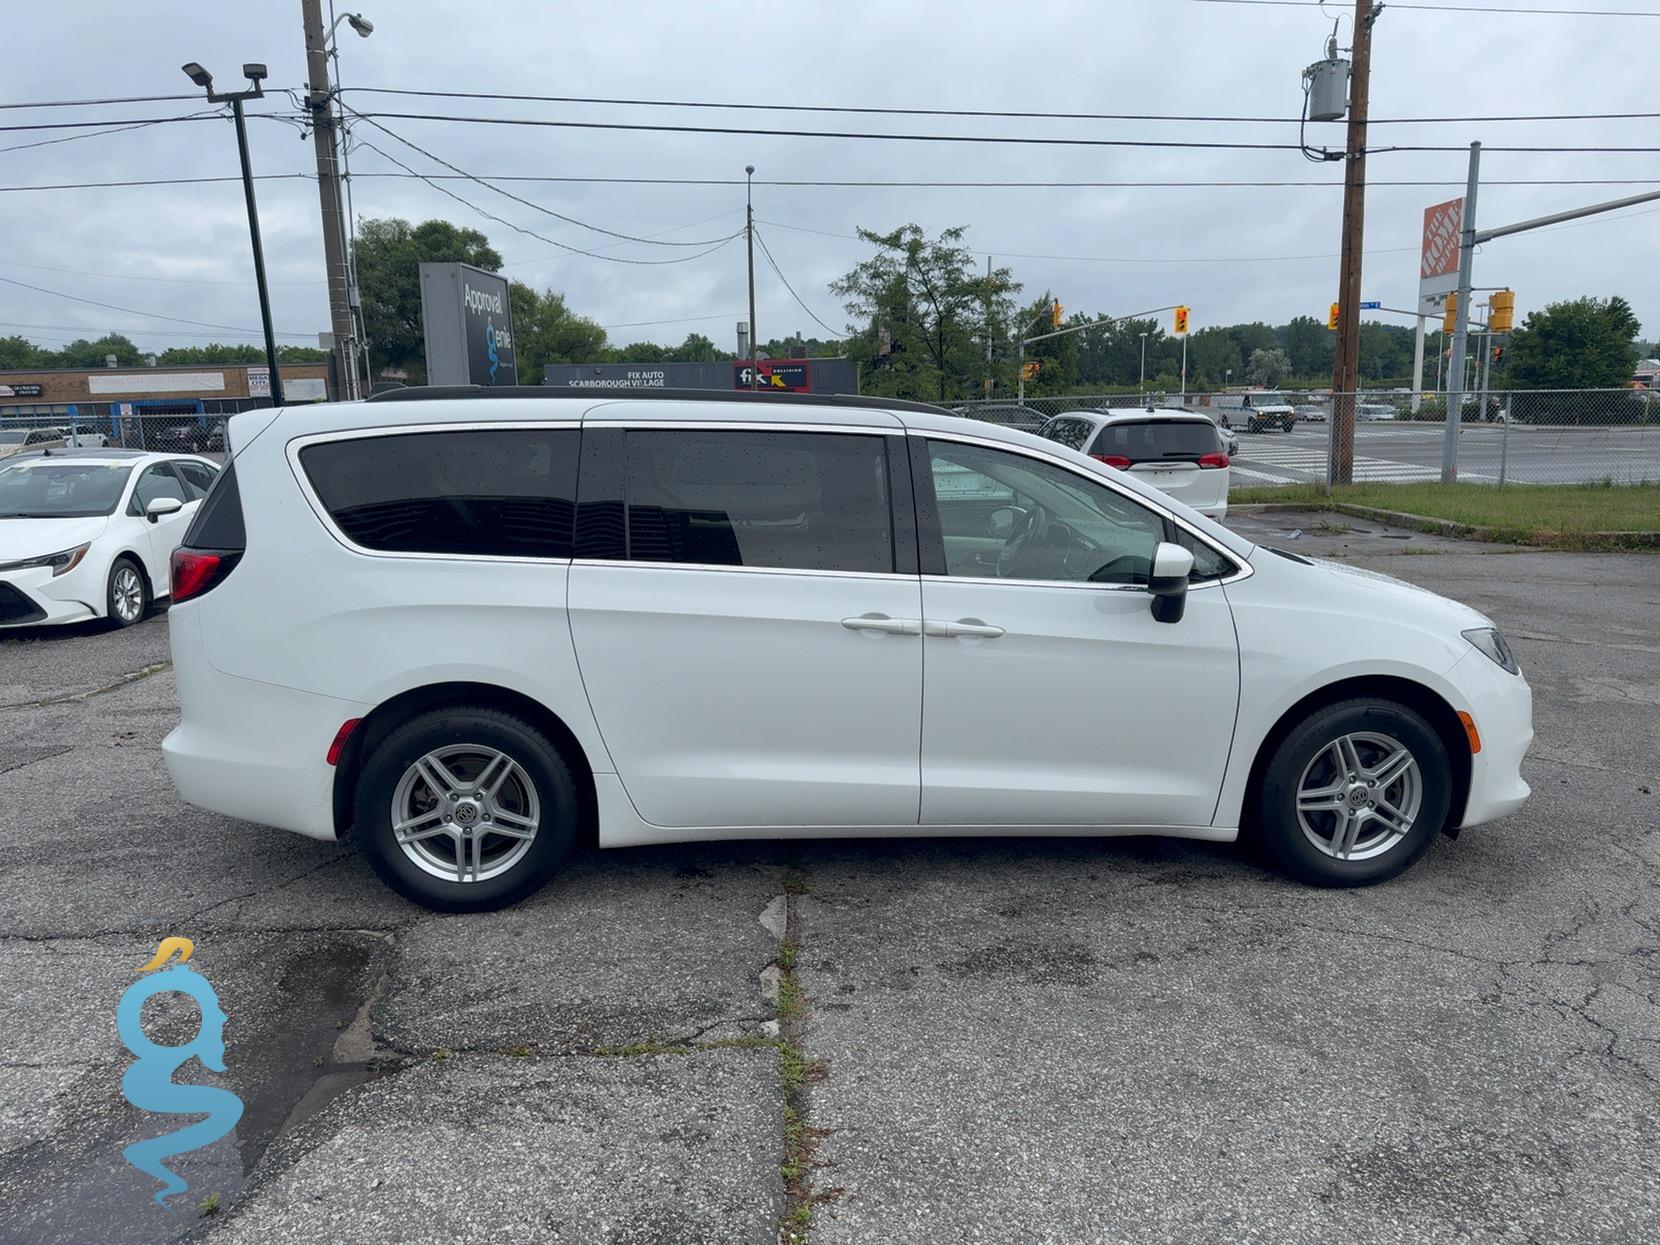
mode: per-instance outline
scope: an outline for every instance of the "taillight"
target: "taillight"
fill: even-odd
[[[1230,459],[1227,453],[1221,452],[1204,454],[1199,458],[1198,463],[1201,468],[1207,468],[1212,469],[1229,467]]]
[[[1091,454],[1090,457],[1109,466],[1122,470],[1128,470],[1131,466],[1131,460],[1127,457],[1115,455]]]
[[[352,733],[360,723],[362,719],[354,718],[345,721],[335,735],[326,753],[326,764],[332,767],[338,765],[346,745]]]
[[[174,550],[170,560],[172,602],[176,604],[203,594],[223,580],[240,560],[240,552],[198,550],[181,547]]]

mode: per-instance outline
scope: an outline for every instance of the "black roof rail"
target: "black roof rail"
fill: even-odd
[[[583,386],[409,386],[371,394],[365,401],[372,403],[459,399],[531,399],[574,398],[586,400],[665,400],[754,402],[770,405],[810,407],[834,406],[860,409],[903,410],[934,414],[957,414],[944,406],[903,399],[845,394],[810,394],[756,390],[721,390],[682,388],[626,388]]]

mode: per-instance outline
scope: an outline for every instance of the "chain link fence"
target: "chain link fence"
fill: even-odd
[[[218,459],[224,455],[226,413],[187,410],[144,409],[128,414],[92,416],[18,411],[0,407],[0,461],[17,453],[65,449],[123,448],[155,452],[199,454]]]
[[[1465,398],[1455,452],[1458,480],[1468,483],[1660,483],[1660,392],[1639,389],[1494,391]],[[1235,487],[1329,483],[1331,466],[1334,404],[1349,395],[1254,391],[1083,395],[965,402],[954,407],[965,416],[1036,433],[1054,416],[1075,411],[1184,410],[1203,414],[1227,432]],[[1419,482],[1441,480],[1446,437],[1447,400],[1444,395],[1421,396],[1392,391],[1355,394],[1353,481]]]

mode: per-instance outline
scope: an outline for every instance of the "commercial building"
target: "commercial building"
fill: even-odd
[[[113,443],[139,447],[167,443],[170,449],[192,425],[205,432],[220,422],[219,417],[242,410],[271,405],[269,370],[265,365],[229,364],[204,366],[0,371],[0,426],[63,424],[102,434]],[[329,401],[334,392],[328,363],[280,365],[286,403]]]

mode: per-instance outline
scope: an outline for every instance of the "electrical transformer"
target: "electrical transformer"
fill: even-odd
[[[1304,71],[1308,82],[1307,121],[1339,121],[1345,116],[1348,104],[1350,63],[1346,60],[1333,58],[1317,62]]]

